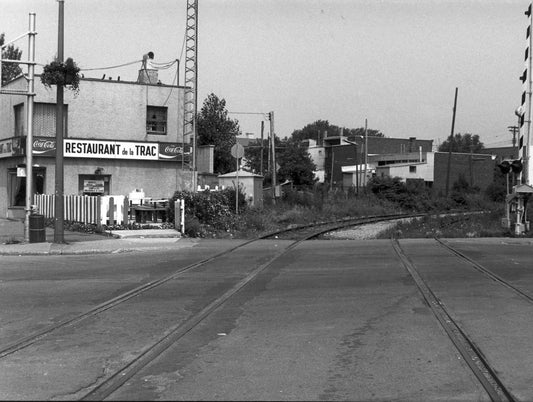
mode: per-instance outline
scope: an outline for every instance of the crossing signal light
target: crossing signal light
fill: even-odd
[[[501,162],[498,166],[501,171],[503,174],[507,174],[512,171],[512,172],[516,174],[521,172],[523,169],[523,165],[520,159],[516,159],[518,160],[505,160]]]
[[[503,174],[506,174],[510,172],[511,168],[511,164],[509,161],[505,160],[504,159],[498,166]]]
[[[523,165],[521,161],[521,160],[518,159],[511,162],[511,169],[513,172],[514,173],[520,173],[523,169]]]

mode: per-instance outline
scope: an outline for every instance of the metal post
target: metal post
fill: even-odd
[[[28,59],[28,83],[27,106],[26,116],[27,122],[26,151],[25,161],[26,163],[26,190],[25,213],[24,229],[25,241],[29,243],[29,223],[31,212],[31,206],[33,203],[33,156],[32,152],[33,142],[33,122],[34,100],[34,95],[35,43],[35,20],[36,18],[35,13],[29,13],[29,27],[28,42],[29,46]]]
[[[63,137],[64,133],[63,120],[63,114],[64,94],[62,85],[57,85],[56,98],[56,142],[55,175],[55,210],[54,233],[54,243],[64,243],[64,177],[63,154]],[[59,4],[58,27],[58,46],[57,61],[62,64],[64,56],[64,0],[57,0]]]
[[[236,160],[236,179],[235,198],[236,198],[235,205],[236,214],[238,214],[238,208],[239,182],[239,159],[237,155]]]

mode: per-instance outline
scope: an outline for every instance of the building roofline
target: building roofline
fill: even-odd
[[[187,86],[172,85],[166,84],[160,83],[162,84],[152,84],[140,83],[135,81],[131,81],[112,79],[105,79],[85,77],[80,77],[80,81],[88,81],[99,82],[114,83],[135,85],[144,86],[156,87],[179,88],[187,88]],[[9,81],[2,85],[2,87],[6,87],[9,84],[17,81],[24,78],[27,82],[25,74],[22,74]],[[35,78],[39,77],[43,74],[34,74]],[[37,81],[40,82],[40,80]]]

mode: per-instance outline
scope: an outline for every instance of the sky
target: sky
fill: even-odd
[[[433,139],[436,146],[451,133],[455,87],[458,93],[454,133],[478,134],[485,146],[511,146],[512,135],[508,127],[518,124],[514,112],[520,104],[522,85],[519,79],[524,69],[525,36],[528,20],[524,14],[530,0],[198,0],[198,111],[210,93],[225,99],[230,118],[238,120],[242,132],[259,136],[264,113],[274,111],[275,135],[285,137],[317,120],[327,120],[330,124],[352,128],[364,127],[366,118],[369,128],[381,131],[386,137]],[[184,44],[187,0],[65,0],[65,57],[72,57],[82,69],[86,77],[121,76],[121,80],[136,80],[140,62],[120,68],[102,69],[140,60],[145,53],[152,51],[158,64],[182,59],[179,74],[175,66],[159,74],[162,83],[172,84],[179,75],[179,84],[183,86]],[[28,31],[28,13],[36,12],[36,60],[45,65],[57,54],[58,1],[54,0],[0,0],[0,32],[4,32],[8,41]],[[27,58],[27,38],[15,42]]]

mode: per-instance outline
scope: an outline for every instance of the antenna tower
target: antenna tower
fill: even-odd
[[[196,125],[197,103],[197,40],[198,28],[197,24],[198,6],[198,0],[187,0],[186,38],[185,63],[185,88],[184,111],[184,143],[188,143],[192,145],[192,160],[191,169],[196,172]],[[195,183],[193,188],[196,188]]]

